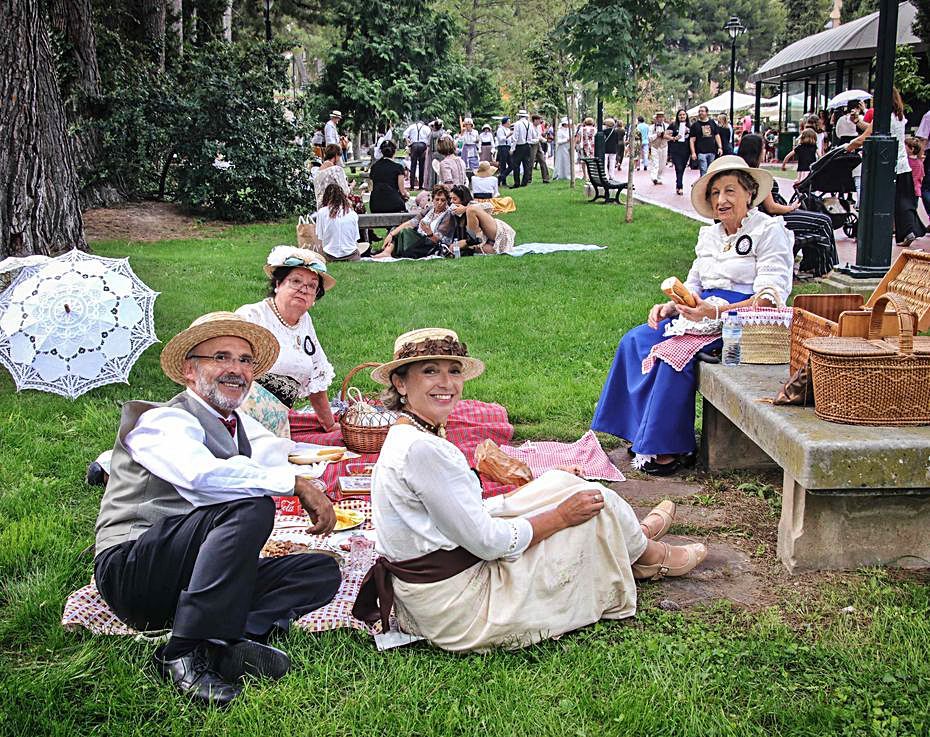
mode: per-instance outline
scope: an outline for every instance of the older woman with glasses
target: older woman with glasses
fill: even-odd
[[[264,270],[270,281],[267,299],[242,306],[235,312],[244,318],[269,330],[278,341],[280,348],[278,358],[265,375],[257,379],[250,394],[253,402],[244,402],[243,409],[254,415],[249,408],[255,405],[262,407],[269,399],[268,394],[289,409],[300,398],[308,398],[323,429],[330,432],[336,425],[330,406],[327,390],[334,377],[334,370],[320,344],[308,311],[335,285],[335,280],[328,274],[325,261],[316,252],[288,246],[276,246],[269,255]],[[264,422],[260,412],[256,418]]]

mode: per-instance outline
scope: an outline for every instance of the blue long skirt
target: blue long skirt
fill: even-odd
[[[629,330],[621,340],[594,414],[592,429],[614,435],[630,441],[635,452],[645,455],[678,454],[695,451],[695,395],[697,383],[695,357],[680,373],[663,360],[656,360],[649,374],[642,374],[642,363],[654,345],[667,339],[663,336],[665,327],[671,320],[666,318],[655,331],[645,324]],[[702,297],[719,296],[731,303],[746,300],[750,295],[728,290],[713,289],[703,291]],[[723,343],[719,339],[703,350],[719,348]]]

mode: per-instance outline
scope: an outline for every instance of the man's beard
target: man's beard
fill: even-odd
[[[223,375],[211,382],[198,372],[195,391],[215,406],[226,411],[233,411],[242,403],[247,393],[248,383],[240,377],[233,374]],[[219,383],[225,381],[240,383],[244,390],[238,398],[233,398],[220,393]]]

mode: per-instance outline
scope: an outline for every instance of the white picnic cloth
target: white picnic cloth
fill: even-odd
[[[531,242],[515,246],[512,250],[507,252],[506,255],[517,257],[529,254],[540,254],[540,255],[566,251],[581,251],[606,250],[606,247],[593,244],[565,243],[551,243]]]

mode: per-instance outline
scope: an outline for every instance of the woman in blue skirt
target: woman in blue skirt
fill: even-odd
[[[724,311],[749,305],[754,294],[766,287],[774,289],[785,302],[790,295],[793,270],[793,238],[780,217],[769,217],[756,208],[771,192],[773,180],[769,172],[748,166],[739,156],[723,156],[712,163],[706,175],[696,182],[690,194],[695,211],[719,222],[701,228],[695,250],[696,256],[684,286],[695,296],[697,304],[692,308],[669,301],[652,307],[647,322],[623,335],[595,411],[592,428],[630,441],[636,467],[652,475],[668,475],[693,462],[695,446],[696,357],[681,372],[662,360],[656,360],[648,373],[642,374],[642,363],[654,345],[668,339],[663,332],[673,318],[680,316],[695,322],[718,319]],[[704,350],[720,348],[719,339]],[[763,298],[758,304],[772,304]]]

